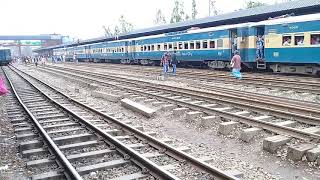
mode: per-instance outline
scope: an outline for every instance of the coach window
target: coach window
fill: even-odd
[[[147,46],[144,46],[144,51],[148,50],[147,49]]]
[[[179,42],[178,44],[178,48],[181,49],[183,49],[183,45],[182,42]]]
[[[167,50],[168,48],[168,46],[165,42],[164,46],[164,50]]]
[[[157,46],[157,51],[160,51],[161,49],[161,45],[159,43]]]
[[[152,52],[153,51],[155,50],[154,45],[151,46],[151,47]]]
[[[176,50],[177,50],[178,46],[177,48],[177,43],[175,41],[173,44],[173,49]]]
[[[201,42],[200,41],[196,41],[196,49],[200,49],[201,47]]]
[[[295,45],[302,46],[300,45],[304,45],[304,35],[295,35]]]
[[[217,46],[218,48],[222,48],[223,46],[223,39],[218,39],[217,42]]]
[[[311,34],[311,40],[310,38],[311,45],[320,45],[320,34]]]
[[[215,47],[215,41],[214,40],[210,40],[209,44],[210,46],[208,47],[214,49]]]
[[[149,44],[148,46],[148,51],[152,50],[151,49],[151,46]]]
[[[172,50],[173,45],[171,44],[173,43],[169,43],[169,50]]]
[[[184,49],[189,49],[189,43],[188,42],[184,42]]]
[[[291,35],[285,35],[284,37],[283,35],[282,41],[282,45],[285,46],[290,46],[291,44]]]
[[[143,46],[141,46],[141,53],[143,50]]]
[[[190,49],[194,49],[194,42],[190,42]]]
[[[203,41],[203,47],[202,45],[203,49],[207,49],[208,47],[208,43],[205,39],[205,41]]]

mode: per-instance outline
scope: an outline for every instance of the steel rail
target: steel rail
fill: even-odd
[[[305,106],[294,104],[282,103],[273,100],[255,99],[244,97],[240,97],[236,95],[230,95],[223,93],[209,92],[198,90],[192,90],[184,88],[174,86],[166,85],[160,84],[162,85],[155,85],[151,83],[144,81],[134,79],[135,82],[132,82],[133,79],[130,79],[115,76],[89,72],[83,70],[79,70],[70,68],[65,68],[69,71],[71,70],[77,72],[95,77],[106,79],[107,78],[132,84],[137,85],[139,84],[137,82],[141,83],[146,87],[154,88],[158,89],[167,90],[180,94],[190,95],[191,92],[195,96],[199,98],[204,98],[216,101],[223,101],[229,104],[232,104],[238,106],[246,106],[251,109],[253,108],[259,110],[259,112],[266,112],[264,111],[275,113],[279,116],[286,118],[296,117],[298,121],[315,125],[320,125],[320,119],[319,117],[320,113],[320,109],[316,108],[310,108],[309,106]],[[229,98],[229,100],[223,100],[218,97]],[[263,104],[267,107],[255,105],[251,103],[259,104],[257,105]],[[318,117],[312,117],[315,113]],[[287,111],[282,111],[278,109],[284,109]],[[219,96],[217,97],[211,97],[213,96]],[[298,114],[300,113],[306,113],[304,114]],[[304,115],[307,114],[308,116]],[[238,102],[235,101],[238,100]]]
[[[270,80],[287,81],[296,82],[297,80],[291,77],[298,78],[299,81],[313,80],[310,82],[316,84],[318,80],[318,79],[311,77],[291,76],[287,76],[279,74],[267,74],[255,73],[247,72],[245,75],[246,78],[252,78],[255,80],[266,79]],[[143,70],[144,71],[152,70],[154,73],[154,70],[159,70],[159,72],[163,70],[162,69],[157,67],[147,66],[135,66],[123,64],[107,64],[85,63],[79,62],[76,66],[88,66],[88,65],[101,68],[101,67],[110,67],[113,69],[119,69],[121,70],[130,68],[132,70],[139,71]],[[180,67],[180,72],[184,74],[191,74],[208,75],[212,75],[226,77],[230,77],[228,72],[218,71],[214,71],[203,69],[198,69],[194,68],[194,69]],[[64,63],[69,65],[69,64],[74,66],[75,64],[66,62],[68,63]],[[270,77],[261,76],[257,76],[259,75],[266,75]]]
[[[8,81],[13,92],[20,104],[27,113],[30,118],[35,126],[42,136],[44,140],[48,146],[59,160],[60,164],[62,164],[65,171],[68,177],[69,176],[71,179],[76,180],[82,180],[81,176],[79,174],[67,159],[47,133],[38,121],[37,119],[31,112],[23,102],[17,92],[12,82],[8,76],[5,70],[3,70],[2,67],[1,68],[3,71]]]
[[[159,141],[155,138],[147,134],[143,133],[143,132],[124,123],[102,112],[84,104],[75,100],[66,94],[59,91],[55,88],[48,85],[47,83],[43,82],[36,78],[20,70],[19,71],[41,83],[47,87],[52,89],[73,102],[94,112],[105,118],[118,125],[124,129],[129,132],[134,133],[133,135],[141,139],[145,139],[148,143],[160,150],[168,154],[181,160],[186,160],[198,168],[207,172],[219,179],[223,180],[224,179],[236,180],[239,179],[231,175],[225,173],[221,170],[217,168],[213,167],[206,163],[198,160],[194,157],[187,154],[182,151],[178,150],[166,143]],[[125,153],[138,159],[139,163],[152,170],[155,173],[151,173],[157,177],[165,179],[177,179],[166,171],[146,158],[141,156],[134,150],[126,146],[118,140],[114,138],[89,122],[83,119],[76,114],[71,110],[70,110],[57,102],[55,103],[62,108],[65,108],[66,111],[72,114],[76,117],[80,119],[88,126],[94,130],[100,135],[111,141],[111,143],[116,144],[121,147],[123,146]],[[55,101],[48,96],[47,96],[51,101]]]
[[[142,90],[138,92],[141,93],[153,96],[167,100],[174,103],[178,103],[180,105],[188,106],[193,108],[194,109],[200,110],[205,112],[209,114],[217,114],[222,117],[228,119],[242,122],[253,126],[257,126],[267,130],[281,134],[284,134],[292,136],[298,138],[311,140],[315,140],[319,141],[320,139],[320,134],[310,133],[301,130],[289,127],[277,125],[272,123],[260,120],[256,120],[251,118],[222,111],[213,109],[213,108],[204,107],[200,105],[197,105],[189,103],[182,101],[174,100],[167,97],[163,97],[160,95],[155,95],[151,93],[148,93],[143,90]],[[130,88],[123,86],[116,85],[104,81],[91,78],[90,78],[86,76],[76,75],[71,75],[73,76],[95,82],[97,83],[109,85],[124,89],[126,89],[133,92],[137,92],[139,90],[131,88]],[[160,89],[159,86],[154,88],[156,89]],[[176,92],[174,93],[180,93],[180,91]],[[257,106],[251,106],[253,108]],[[103,78],[106,79],[106,77]]]
[[[303,82],[290,79],[268,78],[256,76],[254,77],[244,77],[242,83],[251,85],[253,83],[256,85],[270,86],[278,88],[287,88],[299,90],[308,91],[315,93],[320,93],[320,86],[319,82],[310,81],[308,82]],[[203,80],[212,80],[212,78],[232,82],[237,82],[235,79],[230,77],[230,75],[224,74],[220,74],[209,72],[208,73],[204,72],[193,72],[187,71],[185,72],[183,71],[179,73],[180,78],[181,77],[188,77],[195,78]],[[155,68],[151,69],[144,69],[134,68],[135,71],[137,71],[141,72],[141,70],[145,72],[152,72],[154,73]],[[291,86],[286,86],[285,86],[277,84],[276,85],[266,84],[264,83],[274,83],[287,84]],[[292,86],[293,85],[297,85],[305,87],[306,86],[313,87],[313,89],[311,89],[299,87]],[[124,68],[116,67],[121,70],[125,70],[125,68]],[[264,81],[263,83],[260,81]],[[197,75],[197,77],[194,76]]]

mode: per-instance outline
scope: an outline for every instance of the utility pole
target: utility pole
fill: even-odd
[[[18,39],[18,43],[19,57],[21,57],[22,56],[21,43],[20,39],[19,41]]]

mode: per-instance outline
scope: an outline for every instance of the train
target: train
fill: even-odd
[[[59,57],[64,55],[66,60],[72,60],[74,54],[79,61],[107,62],[124,63],[133,63],[145,65],[158,65],[163,54],[168,51],[176,51],[178,61],[180,65],[197,65],[204,66],[215,69],[222,69],[229,68],[231,59],[235,50],[238,50],[242,59],[242,68],[260,71],[271,71],[279,73],[290,73],[320,75],[320,13],[307,15],[279,17],[258,22],[250,22],[246,23],[205,28],[191,28],[187,30],[135,38],[107,41],[98,43],[88,44],[64,48],[60,47],[53,50],[53,55]],[[257,38],[263,38],[263,57],[257,57]]]
[[[6,48],[0,48],[0,65],[8,65],[11,61],[11,50]]]

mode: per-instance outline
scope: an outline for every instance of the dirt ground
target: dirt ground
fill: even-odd
[[[28,179],[26,175],[27,174],[26,165],[19,152],[18,144],[17,143],[15,137],[14,130],[12,126],[12,125],[7,117],[6,110],[6,105],[8,101],[7,97],[0,96],[0,180],[23,180]]]

